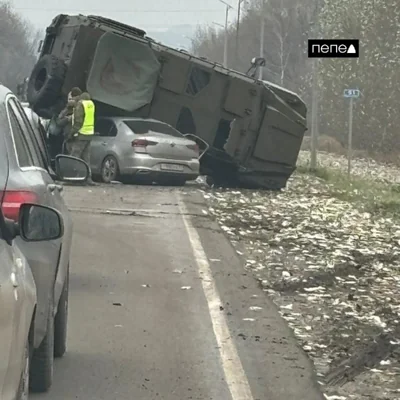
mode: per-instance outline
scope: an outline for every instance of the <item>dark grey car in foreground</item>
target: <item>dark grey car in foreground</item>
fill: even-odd
[[[95,127],[96,135],[93,139],[91,145],[91,168],[94,177],[99,177],[102,181],[107,183],[120,178],[129,177],[137,180],[177,185],[184,185],[186,181],[196,179],[199,175],[199,167],[200,150],[196,142],[186,137],[170,125],[153,119],[112,117],[114,118],[98,118]]]
[[[27,243],[32,241],[38,245],[43,241],[54,240],[63,236],[63,225],[62,216],[56,210],[32,204],[22,204],[18,222],[6,219],[0,209],[0,348],[0,399],[5,400],[27,400],[29,393],[29,382],[32,351],[34,347],[34,322],[37,305],[36,288],[31,270],[25,257],[16,243],[17,237]]]
[[[41,205],[56,209],[64,218],[64,234],[62,238],[39,242],[27,242],[18,237],[14,240],[25,255],[32,270],[37,290],[37,305],[34,321],[34,350],[31,363],[31,388],[36,391],[45,391],[52,385],[53,367],[53,358],[62,356],[66,349],[68,290],[69,262],[72,239],[72,219],[62,197],[63,186],[54,180],[68,180],[67,174],[73,170],[80,170],[82,182],[88,178],[88,166],[81,160],[65,156],[59,157],[57,162],[58,170],[57,176],[51,168],[43,137],[39,130],[33,129],[28,117],[18,99],[5,87],[0,84],[0,127],[1,143],[5,143],[0,148],[0,159],[7,159],[9,167],[7,184],[3,191],[2,211],[5,217],[18,222],[21,204],[29,203]]]

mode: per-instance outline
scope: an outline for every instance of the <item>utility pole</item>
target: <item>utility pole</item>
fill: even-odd
[[[312,66],[312,105],[311,128],[311,152],[310,167],[311,171],[315,171],[317,167],[317,156],[318,138],[319,134],[318,129],[318,113],[319,103],[318,99],[319,95],[318,88],[318,58],[314,58]]]
[[[224,30],[225,28],[224,46],[224,60],[223,64],[226,69],[228,66],[228,22],[229,12],[233,7],[227,3],[223,0],[218,0],[226,6],[225,19],[225,23]]]
[[[319,86],[318,82],[319,68],[319,59],[315,57],[312,61],[312,104],[311,127],[311,149],[310,170],[315,171],[317,167],[317,154],[318,148],[319,126],[319,118],[318,114],[319,110]],[[318,38],[320,36],[319,17],[320,7],[318,3],[314,13],[314,20],[311,25],[313,26],[314,37]]]
[[[264,59],[264,46],[265,26],[265,10],[266,0],[260,0],[262,1],[261,10],[261,18],[260,37],[260,57]],[[263,68],[264,67],[260,66],[259,71],[259,80],[263,80]]]
[[[344,96],[345,98],[349,98],[350,102],[349,107],[349,122],[348,145],[348,177],[350,178],[351,174],[352,152],[353,130],[353,104],[354,100],[359,98],[362,92],[358,89],[345,89],[344,92]]]
[[[228,22],[229,12],[229,8],[227,5],[226,9],[225,22],[225,29],[224,48],[224,67],[227,68],[228,66]]]
[[[349,115],[349,125],[348,144],[348,176],[350,180],[351,174],[351,169],[352,149],[353,127],[353,97],[350,98]]]
[[[213,22],[213,24],[220,27],[225,30],[224,41],[224,48],[223,61],[223,65],[226,69],[227,67],[227,37],[226,26],[222,24],[215,22]]]
[[[236,27],[236,31],[235,50],[235,58],[236,68],[238,68],[239,60],[239,30],[240,24],[241,8],[241,4],[246,0],[238,0],[237,20]]]

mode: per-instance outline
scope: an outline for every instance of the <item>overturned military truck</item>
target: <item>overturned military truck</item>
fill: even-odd
[[[253,188],[278,189],[283,188],[294,170],[306,127],[306,105],[296,94],[265,81],[260,81],[212,62],[163,45],[147,37],[145,31],[100,16],[58,15],[53,20],[39,49],[40,55],[29,80],[28,100],[32,108],[43,118],[48,118],[61,110],[66,101],[67,94],[74,85],[88,91],[96,103],[97,115],[132,116],[149,117],[169,123],[183,133],[195,134],[208,143],[209,149],[201,160],[201,172],[217,185]]]

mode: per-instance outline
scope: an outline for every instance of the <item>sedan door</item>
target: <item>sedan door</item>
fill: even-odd
[[[34,133],[33,129],[20,103],[16,99],[12,104],[13,109],[17,115],[18,120],[23,130],[23,133],[26,137],[30,152],[34,154],[37,159],[39,159],[39,164],[36,172],[40,175],[44,192],[47,188],[47,195],[44,204],[59,211],[63,215],[64,225],[64,234],[63,239],[49,242],[53,244],[52,260],[53,264],[53,277],[56,273],[56,282],[54,290],[54,305],[58,304],[58,300],[61,294],[65,279],[66,279],[69,260],[70,249],[72,244],[72,231],[73,227],[72,218],[62,196],[63,189],[63,185],[55,182],[49,174],[50,165],[48,163],[48,155],[43,153],[43,147],[40,143],[40,137]],[[32,243],[32,245],[38,246],[38,243]],[[50,283],[46,280],[46,287]]]
[[[7,100],[7,109],[10,121],[14,154],[10,154],[10,171],[7,191],[27,191],[36,197],[36,203],[60,210],[59,202],[61,185],[56,185],[46,169],[46,163],[42,158],[31,127],[26,115],[15,96],[9,96]],[[38,305],[35,321],[35,346],[42,340],[46,332],[46,323],[49,311],[49,300],[54,294],[54,282],[58,273],[58,268],[61,245],[61,239],[37,243],[33,242],[26,242],[18,237],[14,240],[26,256],[34,276],[37,289]],[[67,237],[69,226],[66,222],[65,227],[65,236]]]
[[[10,360],[12,356],[11,351],[13,341],[14,327],[17,316],[17,309],[15,297],[15,289],[12,280],[12,265],[13,261],[7,248],[8,244],[2,239],[0,239],[0,356],[0,399],[9,399],[10,395],[6,380],[10,366]]]
[[[2,239],[0,234],[0,355],[0,391],[2,400],[13,400],[19,385],[23,365],[25,346],[28,337],[29,327],[26,327],[26,314],[33,311],[33,304],[27,301],[27,295],[24,284],[22,270],[25,265],[25,260],[13,251],[13,247],[9,245]]]
[[[99,118],[95,124],[95,132],[98,134],[94,136],[91,142],[91,146],[90,163],[91,169],[93,174],[100,174],[102,165],[104,159],[109,153],[110,149],[112,149],[115,138],[117,135],[117,128],[114,122],[110,119],[103,118]]]

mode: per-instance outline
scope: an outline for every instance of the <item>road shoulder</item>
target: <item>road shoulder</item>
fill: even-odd
[[[313,365],[298,343],[287,323],[282,319],[276,306],[258,284],[251,272],[246,272],[238,255],[215,221],[205,217],[204,208],[204,200],[199,192],[177,194],[184,202],[190,217],[190,222],[196,230],[208,258],[211,269],[220,297],[223,302],[221,312],[225,313],[230,332],[235,341],[238,353],[252,390],[253,398],[263,400],[296,400],[300,399],[317,400],[324,399],[318,384]]]

